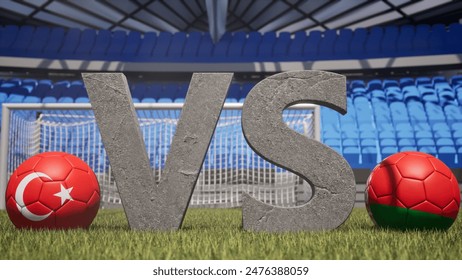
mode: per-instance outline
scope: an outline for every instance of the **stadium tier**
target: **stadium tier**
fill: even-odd
[[[348,113],[343,116],[328,108],[322,108],[321,115],[322,141],[343,155],[353,168],[372,168],[385,157],[399,151],[417,150],[436,155],[449,166],[455,168],[461,166],[462,156],[462,76],[456,75],[448,79],[444,76],[391,79],[382,80],[376,79],[367,81],[361,80],[349,80],[347,87]],[[89,103],[88,97],[82,81],[63,81],[53,82],[49,80],[21,79],[0,80],[0,103]],[[134,102],[148,103],[155,102],[162,103],[183,102],[189,83],[152,83],[136,83],[131,85],[131,91]],[[253,83],[234,83],[230,86],[226,103],[243,102]],[[221,154],[222,146],[218,145],[216,152]],[[230,150],[239,150],[238,147],[225,147]],[[242,139],[231,143],[244,143]]]
[[[74,28],[21,26],[9,25],[0,27],[0,56],[49,58],[47,59],[69,59],[149,62],[154,61],[177,62],[231,62],[266,61],[298,61],[373,58],[444,54],[458,54],[462,52],[462,24],[455,23],[447,26],[441,24],[429,25],[423,24],[414,26],[410,25],[365,28],[319,31],[315,30],[310,32],[300,31],[292,35],[287,32],[275,33],[245,32],[225,33],[217,44],[213,44],[210,34],[198,32],[157,33],[153,32],[142,33],[135,31],[115,31],[88,29],[82,30]]]

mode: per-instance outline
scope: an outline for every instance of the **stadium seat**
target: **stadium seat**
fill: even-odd
[[[335,59],[334,52],[334,45],[337,38],[337,30],[333,29],[331,29],[324,32],[322,37],[319,43],[318,52],[318,59],[325,60]]]
[[[136,31],[130,31],[127,38],[126,42],[122,50],[122,60],[126,61],[130,61],[134,60],[137,54],[138,49],[139,49],[141,41],[141,36],[140,32]],[[145,40],[147,35],[148,37],[148,33],[145,34]],[[154,41],[155,43],[155,38]]]
[[[397,146],[385,146],[387,147],[383,147],[381,151],[381,156],[382,160],[398,152],[398,150]]]
[[[273,53],[273,50],[276,43],[276,33],[274,32],[267,32],[263,34],[261,43],[260,44],[258,48],[258,59],[262,61],[271,61]]]
[[[363,28],[358,28],[354,30],[352,39],[350,45],[350,55],[354,58],[360,59],[365,57],[365,47],[368,34],[367,33],[367,29]]]
[[[202,37],[202,33],[198,32],[190,32],[184,44],[183,53],[183,57],[189,61],[192,60],[196,59],[199,47]]]
[[[96,38],[96,30],[92,29],[86,29],[82,32],[81,37],[79,43],[75,51],[74,55],[70,56],[74,58],[85,59],[89,59],[89,55],[94,46]]]
[[[461,153],[458,155],[456,150],[454,146],[443,146],[438,148],[438,158],[444,162],[448,167],[453,168],[460,168],[460,162],[459,162]]]
[[[380,27],[371,27],[370,32],[367,37],[365,44],[365,53],[366,53],[368,57],[379,57],[380,55],[382,41],[383,35],[383,29]]]
[[[14,41],[5,52],[1,52],[9,55],[16,56],[20,56],[24,54],[26,49],[28,48],[31,43],[32,38],[35,31],[35,27],[26,25],[20,27],[16,37]]]
[[[281,61],[282,60],[286,60],[290,57],[288,51],[291,40],[291,34],[288,32],[281,32],[277,38],[277,39],[274,45],[273,52],[273,57],[277,60]]]
[[[438,54],[445,53],[446,51],[445,44],[446,46],[445,40],[446,42],[446,29],[445,25],[441,24],[436,24],[432,26],[430,35],[428,43],[429,45],[429,49],[431,54]]]
[[[410,121],[412,124],[427,123],[427,116],[425,110],[425,109],[422,103],[417,101],[407,102],[407,109]]]
[[[157,42],[157,34],[154,32],[148,32],[146,33],[145,33],[143,38],[140,43],[138,51],[136,57],[135,57],[137,61],[151,61],[152,52]]]
[[[304,45],[307,39],[307,36],[305,31],[297,31],[295,34],[294,39],[290,41],[290,43],[288,51],[288,56],[296,60],[301,60],[302,54],[303,56],[303,51]]]
[[[352,168],[360,168],[361,166],[359,159],[360,159],[360,152],[358,147],[345,147],[343,150],[343,155],[348,162]]]
[[[152,56],[154,60],[159,61],[165,61],[169,50],[169,46],[171,45],[172,38],[172,34],[169,32],[160,32],[160,33],[158,37],[157,42],[152,52]],[[181,37],[185,37],[187,35],[183,34],[182,36],[180,32],[178,36],[181,38]],[[177,43],[184,43],[184,40],[179,40],[178,39]]]
[[[201,39],[198,50],[197,57],[204,59],[210,59],[212,56],[213,49],[214,45],[211,37],[209,33],[204,33],[204,34]]]
[[[213,53],[212,53],[214,61],[227,61],[227,56],[229,48],[233,38],[232,34],[228,32],[226,32],[220,39],[215,45],[214,43]]]
[[[55,27],[51,29],[49,40],[47,40],[43,50],[43,56],[46,58],[54,58],[56,57],[58,52],[63,44],[65,36],[65,32],[64,28],[60,27]]]
[[[245,32],[240,31],[235,33],[231,41],[227,54],[228,57],[231,58],[231,61],[235,60],[239,60],[242,59],[244,45],[247,38],[245,37],[247,36]]]
[[[462,53],[462,24],[458,23],[454,23],[449,25],[447,34],[446,35],[447,50],[451,53]]]
[[[37,27],[32,37],[31,41],[32,43],[27,46],[25,51],[24,54],[25,55],[33,57],[38,57],[42,56],[42,53],[49,39],[51,31],[49,27],[44,26],[40,26],[38,27]]]
[[[350,56],[350,46],[353,36],[353,31],[350,29],[341,29],[337,38],[335,41],[334,46],[334,50],[335,58],[339,59],[343,59],[351,57]]]
[[[126,32],[121,30],[117,30],[119,31],[114,31],[112,34],[111,40],[107,49],[106,56],[107,59],[112,60],[123,60],[122,57],[122,52],[124,51],[125,43],[126,45],[127,36]]]
[[[321,32],[317,30],[315,30],[310,32],[304,46],[303,51],[303,59],[308,60],[314,60],[317,58],[318,52],[319,44],[321,40]]]
[[[5,54],[6,54],[6,52],[15,41],[18,35],[19,29],[19,27],[15,25],[8,25],[3,28],[3,29],[1,33],[0,48],[0,53]]]
[[[378,159],[377,148],[372,146],[365,146],[367,147],[363,147],[361,152],[362,158],[362,160],[361,167],[366,168],[370,168],[370,169],[374,168],[378,161]]]
[[[416,30],[415,35],[412,41],[412,54],[415,55],[419,55],[428,54],[430,51],[430,38],[431,34],[430,30],[430,26],[426,24],[420,24],[416,26]]]
[[[415,31],[414,26],[408,25],[404,25],[400,27],[399,34],[396,44],[397,54],[400,56],[407,56],[414,55],[413,42],[415,35]]]
[[[74,28],[70,28],[72,29],[68,29],[63,40],[63,43],[57,55],[58,58],[63,58],[63,59],[72,57],[78,45],[79,45],[81,33],[80,29]]]
[[[400,42],[399,39],[400,32],[396,26],[388,26],[384,28],[384,32],[381,43],[381,48],[380,55],[383,57],[393,57],[397,55],[397,44]],[[409,42],[409,38],[405,38],[408,40]],[[376,48],[375,44],[373,48]]]
[[[90,53],[91,58],[94,59],[105,59],[107,49],[111,40],[112,32],[107,30],[99,30],[95,40],[95,44]]]
[[[258,32],[253,31],[255,32],[250,32],[248,38],[245,43],[243,51],[243,57],[248,61],[254,61],[257,56],[258,52],[258,48],[262,39],[262,35]]]

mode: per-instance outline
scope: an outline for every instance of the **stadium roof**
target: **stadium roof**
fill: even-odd
[[[70,0],[66,1],[52,0],[1,0],[0,5],[0,23],[4,24],[61,26],[71,28],[88,28],[113,30],[162,31],[176,32],[181,31],[209,31],[221,33],[225,31],[258,31],[263,32],[272,31],[293,33],[302,30],[321,30],[343,28],[353,28],[392,24],[447,23],[458,22],[462,17],[462,1],[440,0],[423,0],[419,1],[403,0],[386,0],[378,1],[356,0],[331,1],[327,0],[164,0],[133,0],[129,1],[111,0]]]

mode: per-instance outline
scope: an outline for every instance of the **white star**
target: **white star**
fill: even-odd
[[[73,199],[70,194],[73,188],[74,187],[71,187],[67,189],[61,184],[60,186],[61,188],[60,192],[59,192],[53,195],[61,198],[61,205],[63,205],[66,200],[70,200],[72,201]]]

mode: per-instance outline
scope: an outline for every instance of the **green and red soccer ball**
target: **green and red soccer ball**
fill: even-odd
[[[401,152],[388,157],[375,167],[368,179],[365,193],[366,197],[366,206],[370,216],[377,226],[399,229],[448,229],[454,222],[458,214],[460,205],[460,191],[457,180],[452,172],[443,162],[429,154],[418,152]]]
[[[96,176],[90,167],[78,157],[62,152],[46,152],[31,157],[25,161],[14,171],[9,180],[6,192],[6,209],[10,219],[17,228],[40,228],[55,229],[88,228],[98,212],[100,200],[100,190]]]

